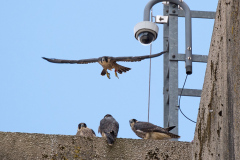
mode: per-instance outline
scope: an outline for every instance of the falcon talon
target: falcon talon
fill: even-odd
[[[110,73],[107,72],[106,74],[107,74],[108,79],[112,79],[110,77]]]
[[[49,58],[41,57],[44,59],[48,61],[49,62],[56,63],[60,63],[79,64],[85,64],[98,62],[103,68],[101,74],[103,77],[106,73],[108,76],[108,74],[107,70],[111,70],[113,69],[120,74],[122,74],[122,72],[126,72],[130,70],[131,70],[131,68],[125,67],[120,65],[116,63],[117,61],[128,62],[135,62],[150,58],[154,58],[162,55],[163,54],[168,52],[168,50],[156,54],[140,56],[126,57],[115,57],[105,56],[97,58],[86,59],[76,60],[69,60],[59,59]],[[107,77],[110,79],[110,76]]]
[[[119,78],[116,71],[115,70],[115,75],[119,80]]]

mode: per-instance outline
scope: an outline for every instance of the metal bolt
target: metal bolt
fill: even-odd
[[[188,57],[188,60],[191,60],[191,57]]]
[[[166,10],[166,13],[170,12],[168,11],[170,10]]]
[[[175,9],[174,11],[173,9],[172,13],[176,13]]]
[[[175,58],[175,55],[172,55],[172,58]]]
[[[174,4],[172,6],[173,8],[177,8],[175,7],[178,5]]]
[[[191,47],[187,47],[187,50],[191,50]]]

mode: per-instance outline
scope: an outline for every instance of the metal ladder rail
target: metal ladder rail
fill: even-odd
[[[178,88],[178,61],[185,61],[185,54],[178,53],[178,17],[184,17],[185,15],[184,10],[179,10],[177,5],[171,3],[168,5],[164,5],[163,12],[165,16],[169,16],[169,24],[164,24],[163,31],[163,40],[164,50],[168,49],[166,48],[169,42],[169,54],[165,54],[163,59],[164,63],[164,86],[163,90],[164,98],[164,127],[173,126],[177,126],[171,132],[178,135],[178,96],[180,95],[182,88]],[[191,11],[191,17],[196,18],[215,19],[216,12],[200,11]],[[195,89],[184,89],[182,95],[183,96],[188,96],[201,97],[201,90]],[[207,63],[208,55],[196,55],[192,54],[192,62],[198,62]]]

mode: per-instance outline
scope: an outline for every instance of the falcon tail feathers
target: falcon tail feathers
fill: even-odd
[[[114,138],[112,134],[110,133],[105,133],[107,140],[107,141],[109,145],[113,145],[114,141]]]
[[[177,135],[172,133],[168,133],[168,135],[172,138],[179,138],[181,137]]]
[[[126,72],[130,70],[131,70],[131,68],[125,67],[118,64],[117,72],[120,74],[122,74],[122,72]]]
[[[164,128],[164,129],[168,131],[170,131],[176,127],[177,126],[170,126],[172,127]]]

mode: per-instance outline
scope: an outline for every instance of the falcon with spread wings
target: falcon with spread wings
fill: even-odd
[[[130,125],[134,133],[139,137],[144,139],[148,139],[163,140],[174,138],[180,138],[180,136],[174,134],[169,132],[171,130],[176,127],[174,126],[166,128],[162,128],[158,126],[148,122],[143,122],[135,120],[137,119],[132,119],[130,120],[129,121]]]
[[[126,72],[130,70],[132,68],[125,67],[120,65],[115,62],[119,61],[130,62],[135,62],[150,58],[154,58],[159,56],[169,51],[164,51],[156,54],[142,56],[126,57],[115,57],[105,56],[97,58],[86,59],[78,60],[67,60],[50,58],[41,57],[44,59],[50,62],[55,63],[61,63],[80,64],[85,64],[98,62],[103,68],[102,72],[101,73],[102,76],[107,75],[107,76],[110,80],[110,72],[109,74],[107,70],[110,70],[115,69],[115,75],[118,79],[117,71],[120,74],[122,74],[122,72]]]
[[[94,131],[92,129],[88,128],[86,124],[85,123],[81,123],[78,125],[78,129],[76,135],[76,136],[89,137],[96,137],[96,135]]]

